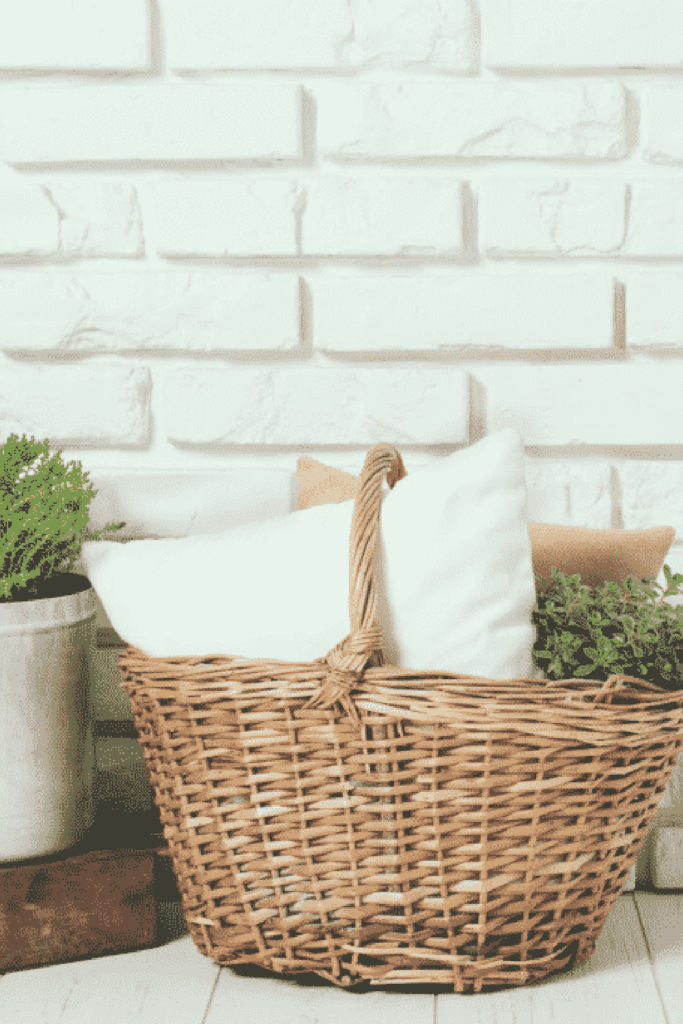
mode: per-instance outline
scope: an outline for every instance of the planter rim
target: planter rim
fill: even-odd
[[[76,592],[60,596],[36,598],[32,600],[0,602],[0,638],[20,632],[41,632],[63,627],[96,618],[96,601],[94,589],[87,578],[81,574],[67,573],[62,575],[83,580],[86,586]]]

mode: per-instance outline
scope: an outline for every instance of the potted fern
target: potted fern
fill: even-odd
[[[0,822],[0,862],[47,855],[69,847],[80,839],[92,822],[94,760],[89,682],[94,642],[95,596],[87,578],[72,571],[84,541],[121,528],[124,524],[110,524],[95,533],[88,529],[88,507],[96,492],[79,462],[64,463],[59,452],[50,455],[49,442],[12,434],[0,449]]]

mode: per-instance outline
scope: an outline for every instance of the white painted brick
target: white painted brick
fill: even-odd
[[[669,826],[675,825],[680,827],[683,823],[683,754],[679,754],[675,767],[666,784],[664,794],[658,806],[658,810],[653,825]]]
[[[650,830],[642,853],[638,861],[638,879],[648,883],[654,874],[655,848],[656,836],[660,829],[667,828],[672,828],[680,829],[683,822],[683,755],[679,755],[676,765],[666,784],[664,795],[652,820]]]
[[[170,67],[176,71],[199,70],[319,68],[327,69],[339,66],[341,43],[353,31],[348,0],[274,0],[193,0],[161,0]]]
[[[667,554],[664,564],[668,564],[674,573],[683,574],[683,545],[675,541]],[[683,603],[683,597],[671,598],[672,603]],[[663,584],[665,580],[662,572],[658,581]]]
[[[679,810],[681,806],[681,797],[683,797],[683,775],[681,771],[683,764],[683,758],[679,755],[676,766],[665,787],[665,791],[658,805],[658,811],[652,827],[653,839],[657,826],[669,826],[675,823],[671,820],[672,812],[676,813],[675,809],[677,802]]]
[[[107,256],[140,254],[142,250],[141,218],[135,189],[130,186],[84,182],[77,185],[52,184],[48,185],[20,185],[0,188],[0,256],[57,255]]]
[[[631,186],[630,212],[627,237],[621,254],[631,256],[683,256],[683,182],[676,179],[665,180],[635,181]]]
[[[289,82],[260,82],[215,84],[148,82],[144,86],[128,83],[97,85],[54,84],[6,85],[0,92],[0,158],[12,164],[88,161],[123,161],[293,159],[301,157],[301,91],[297,84]]]
[[[498,68],[531,67],[549,68],[680,67],[683,61],[680,40],[683,29],[683,8],[678,0],[633,0],[627,5],[621,0],[544,0],[484,0],[482,8],[482,60],[485,65]]]
[[[528,446],[563,445],[679,445],[681,441],[680,423],[671,410],[677,409],[683,388],[683,367],[677,362],[670,362],[664,367],[658,362],[595,361],[558,363],[552,366],[492,365],[481,361],[472,373],[484,391],[488,432],[507,426],[516,426]]]
[[[683,546],[678,542],[675,541],[667,553],[664,561],[664,565],[669,567],[674,574],[679,574],[683,575]],[[679,769],[682,781],[679,785],[679,803],[682,816],[681,820],[683,820],[683,759],[682,757]],[[683,593],[667,598],[667,603],[674,606],[683,604]],[[666,587],[666,578],[662,567],[658,577],[659,586]]]
[[[279,0],[230,0],[162,0],[170,67],[177,71],[247,69],[329,69],[347,67],[422,67],[431,70],[467,72],[474,64],[474,19],[469,0],[290,0],[285,5]]]
[[[657,163],[680,163],[683,159],[683,87],[669,82],[655,85],[646,85],[639,91],[641,122],[641,138],[642,152],[645,159]]]
[[[396,444],[457,444],[468,440],[468,375],[453,367],[421,368],[418,374],[413,367],[334,368],[274,367],[248,368],[236,365],[228,368],[170,370],[166,376],[163,400],[167,436],[173,442],[206,446],[255,445],[370,445],[389,438]]]
[[[527,489],[527,508],[529,521],[608,530],[612,525],[612,505],[609,464],[603,460],[593,461],[538,459],[528,459],[525,466]]]
[[[6,361],[0,367],[0,435],[3,441],[12,433],[27,434],[42,438],[48,437],[52,444],[100,446],[140,446],[148,443],[150,430],[150,413],[149,409],[150,377],[147,369],[107,362],[83,363],[68,365],[35,364],[25,365]]]
[[[318,350],[342,352],[383,351],[422,351],[482,347],[498,349],[585,349],[610,348],[613,342],[613,283],[609,274],[565,274],[554,276],[516,271],[493,273],[476,269],[461,269],[449,274],[404,273],[400,274],[323,274],[306,278],[313,297],[313,345]]]
[[[462,212],[462,187],[460,182],[437,178],[349,177],[341,176],[323,176],[309,181],[305,185],[305,207],[302,220],[302,253],[307,254],[357,255],[424,255],[461,253],[463,245]]]
[[[636,865],[632,864],[630,869],[625,882],[622,889],[622,892],[626,892],[633,891],[636,886]]]
[[[5,1],[2,31],[0,35],[0,69],[53,70],[143,70],[150,66],[150,28],[147,0],[118,0],[114,3],[95,3],[91,0],[23,0],[19,3]]]
[[[44,255],[57,253],[59,246],[59,217],[57,209],[45,189],[35,185],[21,185],[17,187],[0,187],[0,256]]]
[[[474,81],[422,82],[413,80],[388,83],[384,81],[357,83],[318,81],[311,87],[318,104],[317,130],[322,154],[333,159],[414,156],[493,157],[618,158],[626,153],[625,94],[621,84],[594,80],[580,83],[545,80],[534,84],[499,81]]]
[[[154,190],[156,211],[158,251],[167,256],[202,255],[234,256],[249,255],[292,255],[297,253],[296,214],[299,193],[295,181],[251,178],[234,180],[210,181],[177,181],[158,184]]]
[[[650,857],[651,870],[653,885],[658,889],[683,889],[683,827],[655,827],[653,831],[653,839]]]
[[[622,504],[624,525],[626,529],[644,529],[653,526],[668,525],[674,527],[678,538],[683,540],[683,466],[679,461],[650,458],[646,460],[620,460],[617,465],[622,495],[621,500]]]
[[[475,33],[473,8],[468,0],[349,0],[353,21],[352,31],[344,43],[342,53],[344,63],[357,67],[412,67],[435,71],[468,72],[475,66]]]
[[[78,274],[61,271],[7,270],[0,277],[0,302],[4,329],[0,337],[0,347],[12,351],[78,352],[179,350],[196,352],[293,349],[299,344],[299,286],[296,274],[270,274],[212,269],[97,272]]]
[[[683,348],[683,273],[658,270],[633,272],[626,276],[626,341],[630,347],[647,349],[669,349],[678,350]]]
[[[295,503],[295,472],[285,469],[231,469],[219,472],[184,470],[171,471],[159,470],[138,471],[92,470],[88,474],[97,492],[90,507],[90,521],[93,529],[99,529],[107,523],[124,521],[126,526],[119,536],[127,538],[177,537],[220,532],[248,522],[266,520],[292,511]]]
[[[135,188],[130,185],[84,181],[77,184],[52,183],[44,189],[55,205],[59,216],[59,252],[68,255],[93,256],[142,255],[144,245],[141,213]]]
[[[462,251],[462,185],[458,182],[435,179],[390,179],[323,175],[319,177],[285,181],[256,178],[209,182],[191,181],[160,183],[155,189],[158,247],[161,254],[169,256],[200,255],[294,255],[297,251],[297,218],[301,216],[301,251],[305,254],[363,254],[367,255],[454,254]]]
[[[479,185],[478,225],[481,250],[489,255],[525,254],[559,256],[605,255],[618,252],[624,240],[626,201],[626,186],[623,182],[557,179],[510,179],[481,181]]]

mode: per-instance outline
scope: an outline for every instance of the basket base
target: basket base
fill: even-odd
[[[364,990],[381,986],[404,986],[413,992],[416,986],[447,988],[457,994],[477,994],[537,983],[578,966],[590,958],[594,953],[597,937],[586,935],[537,960],[529,959],[526,963],[498,960],[462,958],[459,964],[447,963],[454,958],[444,956],[441,963],[436,959],[432,949],[412,948],[409,955],[398,955],[382,959],[360,953],[356,954],[339,949],[336,961],[337,971],[326,969],[332,959],[328,951],[317,959],[257,954],[236,956],[229,946],[221,946],[215,938],[208,939],[206,926],[188,921],[189,932],[198,951],[219,965],[257,976],[286,976],[292,978],[303,975],[323,980],[338,987]]]

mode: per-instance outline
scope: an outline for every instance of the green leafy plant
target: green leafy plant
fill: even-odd
[[[109,524],[99,531],[89,531],[88,526],[89,503],[96,494],[80,462],[63,462],[60,451],[50,455],[48,439],[40,442],[31,437],[12,434],[0,449],[0,601],[9,601],[37,594],[37,583],[61,572],[71,571],[85,541],[99,539],[104,533],[121,529],[126,523]]]
[[[537,635],[533,651],[533,663],[550,679],[585,677],[603,681],[613,674],[631,675],[669,690],[683,688],[683,606],[666,603],[668,598],[682,593],[683,575],[673,574],[669,566],[664,566],[665,587],[654,580],[627,579],[621,584],[610,582],[593,588],[582,583],[579,575],[569,576],[553,568],[549,584],[537,576],[537,604],[531,616]]]

